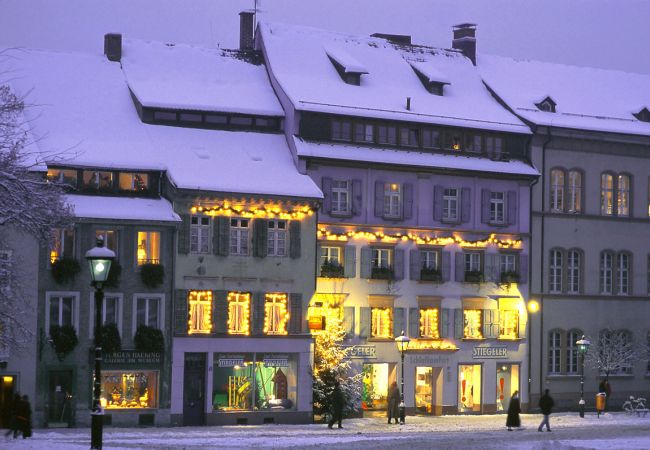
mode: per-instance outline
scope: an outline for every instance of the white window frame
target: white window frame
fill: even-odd
[[[556,375],[561,374],[561,365],[562,357],[561,359],[562,349],[561,342],[562,336],[562,332],[559,330],[551,330],[548,335],[548,341],[547,370],[549,375]]]
[[[162,231],[157,230],[143,229],[136,229],[135,232],[136,252],[135,253],[136,267],[140,266],[147,263],[158,264],[162,264],[162,239],[163,235]],[[140,263],[140,260],[138,256],[138,251],[140,246],[139,233],[147,233],[147,235],[156,233],[158,234],[158,258],[151,258],[152,254],[152,246],[151,239],[147,236],[145,250],[147,258],[144,262]],[[157,263],[153,261],[158,261]]]
[[[386,183],[384,189],[383,216],[387,218],[401,218],[402,212],[402,186],[398,183]]]
[[[579,349],[576,344],[577,340],[579,340],[583,334],[580,330],[573,329],[567,332],[566,359],[566,373],[572,375],[579,374]]]
[[[567,253],[567,293],[580,293],[580,270],[582,262],[582,256],[580,251],[576,250],[569,250]]]
[[[616,261],[617,276],[616,279],[617,283],[616,290],[618,295],[629,295],[630,291],[630,255],[624,252],[620,252],[617,254]]]
[[[630,214],[630,205],[631,183],[631,179],[630,175],[626,174],[618,174],[617,178],[616,201],[616,215],[623,217],[628,217]]]
[[[57,248],[58,254],[57,260],[67,257],[74,258],[75,254],[75,244],[76,230],[73,226],[69,228],[54,228],[51,233],[53,234],[48,256],[48,261],[52,262],[52,251],[56,248],[56,244],[59,243],[59,248]],[[72,246],[71,255],[65,255],[66,239],[66,234],[67,230],[71,232]]]
[[[376,268],[392,268],[393,253],[393,249],[385,248],[372,248],[371,267]],[[384,261],[387,263],[384,265]]]
[[[481,272],[481,252],[464,252],[464,269],[465,273],[470,272]]]
[[[275,256],[282,257],[287,256],[288,234],[288,222],[285,220],[272,219],[267,221],[267,256]]]
[[[150,298],[155,298],[159,299],[158,324],[158,328],[162,331],[163,335],[166,334],[165,329],[165,294],[145,293],[136,293],[133,295],[132,314],[132,336],[135,336],[136,331],[138,326],[137,321],[137,309],[138,299],[143,298],[152,299]],[[147,314],[148,317],[148,311]]]
[[[72,308],[72,324],[79,336],[79,313],[80,293],[77,291],[46,291],[45,312],[45,331],[49,336],[49,331],[51,327],[50,320],[50,305],[53,298],[66,297],[73,297]],[[58,315],[61,316],[61,310]]]
[[[611,295],[613,292],[613,279],[615,255],[611,252],[607,251],[600,252],[599,267],[599,289],[601,294]]]
[[[230,217],[230,238],[229,251],[231,255],[246,256],[250,254],[250,231],[251,219],[235,217]],[[246,226],[241,226],[242,221],[246,221]],[[238,225],[232,225],[235,220]]]
[[[198,215],[190,215],[190,247],[189,251],[193,254],[207,254],[211,252],[211,233],[212,225],[210,216]],[[201,245],[203,240],[205,245]]]
[[[444,221],[455,222],[459,220],[459,210],[460,204],[459,193],[459,189],[455,188],[445,188],[443,192],[443,207],[442,220]],[[453,191],[453,194],[450,192]]]
[[[117,323],[116,323],[120,336],[124,336],[122,332],[123,328],[123,304],[124,306],[123,297],[123,293],[105,292],[104,295],[102,318],[102,324],[104,324],[106,319],[106,297],[112,297],[117,298]],[[95,305],[94,292],[89,293],[89,337],[94,338],[95,312]]]
[[[186,299],[188,307],[188,319],[187,334],[192,335],[209,334],[213,331],[213,327],[206,329],[199,328],[198,325],[203,321],[199,320],[206,315],[208,316],[208,321],[212,326],[212,314],[214,298],[213,292],[206,290],[188,290]],[[193,301],[189,299],[192,293],[203,294],[201,297],[197,295],[197,299]],[[190,324],[194,325],[195,328],[190,328]],[[203,295],[207,294],[208,300],[203,296]],[[196,307],[192,308],[193,304]]]
[[[102,237],[105,247],[111,249],[118,257],[119,241],[119,233],[117,229],[99,228],[94,229],[95,237],[97,240],[98,234]],[[109,240],[108,239],[108,234],[113,232],[114,238],[115,248],[111,248],[108,244]]]
[[[332,262],[342,266],[343,261],[342,260],[342,248],[338,246],[330,246],[324,245],[326,246],[321,246],[321,254],[320,267],[327,262]],[[333,255],[336,253],[336,256]]]
[[[564,212],[565,184],[565,178],[566,176],[564,170],[560,169],[551,169],[551,183],[550,187],[551,191],[551,202],[550,200],[551,211],[556,212]]]
[[[335,215],[346,215],[350,213],[350,182],[346,180],[332,180],[331,195],[332,193],[331,206],[331,213]]]
[[[440,250],[426,250],[420,250],[420,269],[425,268],[432,270],[440,270]]]
[[[563,277],[563,251],[559,249],[553,249],[551,253],[549,268],[549,291],[552,293],[558,293],[562,291],[563,285],[562,279]]]
[[[610,173],[602,173],[600,181],[601,195],[601,215],[607,215],[609,216],[614,215],[614,175]]]
[[[510,253],[501,253],[499,256],[499,265],[501,273],[508,272],[512,272],[517,273],[517,261],[516,254]]]
[[[490,213],[489,218],[491,224],[505,224],[506,214],[506,197],[505,192],[501,191],[492,191],[490,194]]]
[[[572,170],[568,172],[568,200],[567,211],[570,213],[578,213],[582,212],[582,192],[583,176],[581,171],[577,170]]]

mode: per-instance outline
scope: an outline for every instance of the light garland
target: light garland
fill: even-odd
[[[423,337],[438,339],[439,337],[438,326],[439,322],[438,309],[436,308],[429,308],[425,309],[420,309],[420,335]]]
[[[212,291],[190,291],[188,299],[189,307],[188,334],[209,334],[212,330],[211,312],[212,310]]]
[[[469,339],[483,339],[483,335],[481,330],[482,318],[482,310],[473,310],[465,309],[464,312],[465,327],[464,328],[464,338]]]
[[[264,331],[265,334],[274,335],[287,335],[287,328],[286,326],[289,319],[289,315],[287,307],[288,297],[286,293],[269,293],[265,295],[265,308]],[[272,329],[272,318],[274,311],[277,307],[279,310],[279,321],[277,324],[277,329]]]
[[[234,292],[229,292],[227,297],[228,305],[228,334],[246,335],[250,335],[250,305],[251,293]],[[234,311],[241,306],[242,310],[241,312],[243,316],[239,321],[235,322]],[[241,325],[241,329],[239,329],[239,325]]]
[[[371,334],[373,338],[392,338],[392,308],[386,307],[384,308],[371,308],[371,315],[372,325]]]
[[[514,340],[518,339],[518,330],[519,312],[516,310],[500,310],[500,325],[501,331],[499,339]]]
[[[424,350],[429,351],[433,350],[448,351],[454,351],[458,350],[458,347],[452,343],[444,340],[432,340],[416,339],[412,339],[410,343],[408,348],[409,352],[412,351]]]
[[[300,220],[306,217],[314,215],[315,210],[310,206],[304,206],[289,210],[283,209],[281,205],[275,204],[264,205],[257,207],[252,207],[248,208],[241,206],[232,206],[227,203],[210,207],[200,205],[192,206],[189,211],[193,214],[199,213],[213,217],[216,216],[232,216],[248,218],[263,218],[293,220]]]
[[[443,246],[451,244],[457,244],[462,247],[477,248],[484,248],[490,245],[496,246],[500,248],[520,248],[523,241],[514,239],[497,239],[495,234],[491,234],[488,238],[472,241],[468,241],[456,236],[441,237],[425,235],[421,235],[413,233],[399,233],[389,234],[379,231],[374,232],[368,231],[356,231],[332,232],[323,227],[318,230],[318,237],[322,239],[336,241],[347,241],[351,239],[364,239],[390,243],[395,243],[401,241],[412,241],[419,245],[430,245]]]

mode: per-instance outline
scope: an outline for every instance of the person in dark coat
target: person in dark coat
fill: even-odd
[[[31,414],[32,416],[31,405],[29,399],[27,395],[23,395],[22,400],[20,404],[20,411],[19,411],[21,422],[20,422],[23,439],[27,438],[32,436],[32,427]]]
[[[396,424],[399,423],[399,413],[400,395],[400,391],[398,387],[396,382],[393,382],[390,387],[389,394],[387,410],[388,420],[389,425],[394,417]]]
[[[512,396],[510,402],[508,409],[507,418],[506,424],[508,431],[512,431],[512,426],[517,428],[521,426],[520,416],[519,415],[521,411],[520,406],[520,401],[518,391],[515,391]]]
[[[20,430],[17,417],[19,414],[19,406],[22,401],[20,394],[16,392],[11,405],[10,418],[9,428],[5,434],[5,438],[6,437],[13,433],[13,437],[16,438]]]
[[[539,433],[543,431],[543,426],[546,425],[547,431],[551,432],[549,420],[552,409],[554,405],[554,401],[549,394],[549,389],[546,389],[543,396],[542,395],[539,401],[539,406],[543,415],[543,419],[538,428]]]
[[[332,405],[331,418],[328,424],[328,428],[332,429],[334,423],[338,421],[338,428],[342,428],[342,419],[344,402],[344,398],[343,393],[341,389],[339,381],[336,380],[334,390],[332,396]]]

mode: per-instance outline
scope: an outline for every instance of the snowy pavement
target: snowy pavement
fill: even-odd
[[[510,432],[505,430],[505,415],[422,417],[407,417],[407,425],[387,425],[383,419],[377,418],[352,419],[343,421],[344,429],[329,430],[324,424],[169,428],[106,428],[104,432],[104,449],[175,449],[292,448],[396,449],[400,448],[419,449],[527,449],[542,450],[561,449],[650,449],[650,418],[631,417],[622,413],[604,414],[600,419],[590,414],[581,420],[576,413],[564,413],[551,416],[552,433],[537,433],[537,426],[541,419],[541,415],[522,415],[523,430]],[[4,449],[21,449],[75,450],[89,448],[90,429],[68,429],[56,430],[36,429],[33,438],[27,440],[0,438],[0,447]]]

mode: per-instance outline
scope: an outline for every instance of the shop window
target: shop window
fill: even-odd
[[[337,180],[333,180],[331,190],[331,213],[333,214],[346,215],[350,213],[350,185],[349,181]]]
[[[85,170],[87,171],[83,171],[83,188],[88,190],[109,191],[113,190],[113,173],[109,171],[89,171]]]
[[[561,169],[552,169],[551,172],[551,183],[550,190],[551,188],[550,196],[551,194],[550,205],[551,211],[558,212],[564,212],[564,200],[565,178],[565,172]]]
[[[48,293],[46,297],[47,309],[48,313],[46,325],[46,329],[49,330],[53,326],[71,326],[78,328],[76,323],[78,294],[55,294],[57,293],[50,294]]]
[[[213,296],[211,291],[190,291],[188,297],[189,313],[188,330],[188,334],[209,334],[212,330],[212,322],[211,320]]]
[[[501,309],[499,312],[499,339],[508,339],[510,340],[519,338],[519,311],[515,310]]]
[[[482,322],[482,310],[472,309],[463,309],[464,323],[464,332],[463,337],[466,339],[483,339],[482,328],[481,330]]]
[[[366,143],[372,143],[374,140],[374,126],[369,123],[356,123],[354,128],[355,132],[354,139],[355,137],[355,142]]]
[[[367,363],[362,366],[363,387],[362,392],[362,409],[367,410],[386,410],[388,403],[388,398],[389,388],[392,383],[397,381],[396,372],[396,365],[387,363]]]
[[[101,403],[106,410],[115,409],[133,409],[158,408],[158,371],[123,371],[103,370],[102,375],[101,392],[102,390]]]
[[[215,354],[213,374],[213,383],[212,404],[214,411],[237,411],[270,410],[276,412],[286,410],[295,410],[296,405],[297,379],[297,359],[296,354],[284,354],[247,353],[243,354]]]
[[[401,185],[396,183],[386,183],[384,190],[384,201],[383,216],[389,218],[401,218]]]
[[[119,190],[127,192],[139,192],[137,193],[147,192],[149,187],[149,175],[145,173],[140,173],[121,172],[119,175]]]
[[[74,229],[64,229],[56,228],[51,231],[50,252],[50,262],[53,263],[62,258],[74,258]]]
[[[420,336],[425,338],[439,339],[439,312],[438,308],[424,308],[420,310]]]
[[[505,224],[505,192],[496,192],[492,191],[490,194],[490,214],[489,219],[491,224]]]
[[[265,310],[264,333],[270,335],[287,335],[287,323],[289,319],[288,306],[288,297],[286,293],[267,293],[265,296]]]
[[[442,217],[443,221],[447,221],[454,222],[459,220],[459,189],[453,188],[444,189],[443,198],[443,215]]]
[[[554,330],[549,333],[548,358],[548,372],[552,375],[561,373],[561,369],[560,365],[561,361],[561,332],[558,330]]]
[[[351,123],[346,120],[340,120],[332,119],[332,140],[341,141],[351,141]]]
[[[48,169],[47,175],[47,179],[51,181],[69,185],[69,186],[76,187],[77,185],[77,169]]]
[[[249,293],[237,292],[229,292],[227,297],[228,307],[228,334],[235,334],[248,335],[250,332],[250,306],[251,294]]]
[[[111,250],[117,254],[118,252],[118,243],[117,234],[118,234],[116,230],[95,230],[95,238],[97,239],[102,238],[105,247]]]
[[[371,309],[371,337],[376,338],[391,338],[393,333],[392,312],[392,308],[388,307],[375,307]]]
[[[513,394],[515,392],[520,390],[519,383],[520,383],[519,376],[519,365],[515,364],[497,364],[497,411],[503,411],[507,410],[509,404]]]
[[[459,365],[458,388],[458,407],[460,413],[477,412],[481,412],[481,365],[477,364],[473,365]]]
[[[267,256],[286,256],[287,226],[287,222],[283,220],[268,220],[267,223],[268,228],[267,243]]]
[[[434,409],[433,401],[434,387],[434,369],[431,367],[423,367],[417,366],[415,373],[416,378],[415,381],[415,403],[416,411],[421,414],[434,414]]]
[[[139,326],[147,326],[159,329],[162,329],[160,317],[161,313],[161,304],[162,300],[161,296],[135,296],[136,319],[136,323],[133,331],[135,332]]]
[[[137,248],[137,261],[138,265],[147,264],[160,264],[160,232],[146,231],[138,231],[137,236],[138,247]]]
[[[397,128],[394,126],[389,126],[383,125],[378,127],[378,143],[388,145],[397,145]]]
[[[579,374],[579,351],[578,347],[576,343],[582,337],[583,333],[581,330],[572,330],[567,333],[566,365],[566,372],[569,374]]]
[[[249,254],[249,219],[233,218],[231,219],[230,234],[230,254],[235,255],[240,255],[244,256]]]
[[[210,217],[204,216],[197,216],[193,215],[190,219],[190,253],[210,253],[210,245],[211,223]]]

